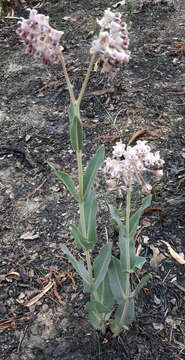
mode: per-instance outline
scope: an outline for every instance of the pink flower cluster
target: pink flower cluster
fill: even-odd
[[[129,62],[130,52],[128,49],[129,42],[128,38],[127,27],[126,23],[121,22],[121,13],[113,13],[109,9],[105,10],[103,18],[101,20],[97,20],[97,22],[100,26],[100,30],[98,39],[92,42],[92,46],[90,50],[90,54],[98,53],[103,61],[104,63],[102,71],[108,73],[113,76],[115,75],[121,64],[125,64]]]
[[[163,172],[160,168],[164,165],[164,160],[160,159],[159,151],[153,154],[150,150],[150,148],[147,144],[147,141],[137,141],[137,143],[134,147],[128,146],[127,147],[122,142],[118,142],[113,148],[113,159],[107,158],[105,167],[103,171],[110,175],[112,179],[108,181],[108,186],[112,189],[116,186],[118,182],[123,181],[124,185],[122,186],[124,190],[128,190],[133,191],[133,184],[139,183],[142,187],[142,191],[146,193],[151,192],[152,188],[150,184],[145,182],[143,176],[143,172],[146,171],[153,173],[156,178],[159,179],[163,176]],[[154,170],[149,168],[151,167],[156,169]]]
[[[41,14],[37,14],[37,10],[33,9],[28,9],[30,12],[29,19],[25,20],[23,17],[21,21],[17,22],[20,23],[20,27],[15,31],[21,38],[27,49],[27,51],[31,53],[35,58],[39,58],[42,62],[44,64],[48,66],[52,65],[53,63],[58,62],[59,58],[58,53],[64,49],[59,43],[60,39],[63,34],[63,32],[53,29],[49,24],[49,17]]]

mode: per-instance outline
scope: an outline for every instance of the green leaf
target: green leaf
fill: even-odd
[[[79,197],[77,193],[76,192],[74,184],[70,176],[64,172],[57,170],[55,168],[54,164],[50,162],[48,162],[48,165],[53,169],[55,174],[59,179],[63,181],[63,182],[66,186],[67,188],[75,199],[78,201],[79,201]]]
[[[92,292],[92,300],[95,301],[95,300],[102,304],[107,308],[106,312],[110,312],[112,307],[114,303],[114,297],[111,291],[108,274],[107,274],[104,279],[101,283],[97,289],[93,294]]]
[[[141,206],[130,219],[129,225],[130,229],[130,239],[133,239],[136,233],[140,218],[142,215],[145,209],[150,206],[152,198],[152,195],[150,194],[144,199]]]
[[[89,244],[86,238],[82,235],[80,230],[75,225],[71,224],[70,225],[71,229],[72,227],[71,233],[75,239],[77,248],[80,249],[87,249],[85,250],[91,249],[91,244]]]
[[[104,160],[104,146],[103,146],[99,148],[95,155],[90,161],[85,173],[83,180],[83,186],[84,198],[86,197],[95,178],[96,174],[98,170],[102,164]]]
[[[93,249],[96,242],[96,218],[97,208],[96,195],[95,190],[92,190],[88,195],[88,196],[85,200],[84,207],[85,219],[86,229],[87,239],[90,247],[89,248]]]
[[[71,126],[72,125],[74,117],[74,106],[72,102],[70,102],[69,110],[68,113]]]
[[[120,320],[122,319],[123,313],[125,310],[126,303],[125,301],[121,304],[120,304],[115,313],[115,318],[118,323],[119,321],[119,323],[122,327],[123,325],[128,326],[131,324],[134,319],[135,314],[134,303],[134,299],[129,299],[128,304],[126,308],[126,314],[123,322],[122,324]]]
[[[124,227],[120,219],[118,211],[113,205],[109,204],[108,203],[109,210],[113,219],[116,223],[118,226],[118,231],[120,231],[120,229],[124,228]]]
[[[147,283],[152,277],[151,274],[148,274],[144,276],[138,284],[135,289],[131,295],[133,297],[135,297],[139,292]]]
[[[106,325],[106,320],[103,315],[103,314],[100,313],[97,308],[97,304],[95,302],[91,301],[88,303],[87,304],[86,309],[87,309],[89,317],[89,320],[91,324],[95,329],[98,329],[101,330],[104,334]]]
[[[72,254],[69,250],[64,244],[60,244],[61,249],[67,256],[69,260],[73,266],[79,274],[83,280],[84,287],[87,292],[91,291],[90,290],[90,280],[88,271],[86,269],[82,263],[76,260]]]
[[[121,329],[125,328],[127,329],[129,325],[133,322],[135,316],[135,312],[134,299],[128,299],[130,300],[126,303],[125,301],[119,305],[115,313],[115,318],[112,322],[111,325],[111,329],[114,334],[114,336],[116,336],[120,333]]]
[[[96,308],[99,313],[106,314],[108,312],[109,312],[107,308],[104,304],[100,303],[99,302],[94,300],[95,301],[90,300],[92,301],[90,302],[92,306],[92,307]]]
[[[143,266],[146,261],[147,260],[143,257],[139,256],[135,256],[134,262],[134,266],[133,270],[135,270],[135,266],[136,267],[141,270]]]
[[[77,151],[82,150],[83,144],[82,126],[78,117],[76,116],[74,116],[73,121],[71,125],[70,132],[72,146],[75,151]]]
[[[115,298],[119,304],[123,302],[126,297],[126,274],[122,269],[120,262],[118,259],[112,256],[112,258],[109,266],[108,273],[111,290],[114,295]]]
[[[111,255],[112,245],[113,244],[109,243],[105,245],[104,246],[100,251],[94,262],[94,266],[93,267],[94,271],[95,281],[92,291],[95,291],[99,286],[104,279],[107,273],[109,264],[111,259]]]

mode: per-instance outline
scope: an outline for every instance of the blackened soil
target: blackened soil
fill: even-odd
[[[168,243],[178,254],[185,253],[185,36],[185,0],[167,1],[141,1],[132,6],[116,4],[129,28],[131,59],[127,67],[122,69],[113,81],[99,71],[92,72],[81,108],[81,114],[84,127],[84,166],[101,144],[105,144],[106,156],[111,154],[113,145],[108,136],[114,136],[126,143],[139,130],[146,130],[140,138],[147,139],[152,148],[160,151],[161,157],[165,160],[164,177],[160,184],[154,184],[152,208],[144,214],[140,225],[136,246],[141,245],[141,255],[146,256],[147,261],[142,271],[132,278],[133,284],[146,272],[152,273],[152,279],[146,288],[139,295],[136,302],[136,318],[129,330],[114,340],[108,331],[104,338],[89,325],[85,306],[89,298],[84,292],[79,278],[60,250],[59,243],[64,242],[78,258],[85,259],[76,249],[67,225],[72,221],[78,224],[78,215],[76,206],[69,193],[47,165],[47,161],[52,161],[59,168],[71,174],[74,179],[76,175],[76,161],[70,145],[68,117],[69,95],[59,63],[48,69],[32,59],[25,51],[15,33],[19,16],[27,17],[26,8],[35,6],[39,12],[49,16],[53,27],[64,30],[63,42],[66,65],[76,93],[79,93],[88,66],[90,45],[96,32],[96,17],[100,18],[106,8],[115,5],[116,1],[35,1],[19,1],[9,3],[5,16],[0,19],[1,68],[0,77],[0,236],[0,332],[1,360],[73,360],[119,360],[123,359],[144,360],[164,360],[185,359],[185,287],[184,264],[180,264],[169,252]],[[100,172],[96,183],[99,208],[97,223],[99,240],[97,246],[101,247],[106,240],[106,228],[110,239],[117,247],[117,238],[104,203],[105,180]],[[31,306],[24,306],[26,302],[38,295],[52,281],[53,286]]]

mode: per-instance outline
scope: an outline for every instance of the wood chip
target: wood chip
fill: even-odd
[[[184,254],[182,253],[178,253],[174,250],[173,250],[171,246],[168,242],[164,241],[161,241],[167,246],[171,256],[173,258],[179,263],[183,265],[185,264]]]

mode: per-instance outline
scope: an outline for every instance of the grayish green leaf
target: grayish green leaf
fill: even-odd
[[[82,126],[80,121],[78,117],[76,116],[74,116],[73,121],[71,125],[70,132],[72,146],[75,151],[79,151],[82,150],[83,145],[83,141]]]
[[[108,273],[111,290],[115,298],[119,304],[123,302],[126,297],[126,275],[125,271],[122,270],[122,267],[119,260],[116,258],[112,256],[112,258],[109,266]]]
[[[76,192],[74,184],[70,176],[66,173],[55,169],[55,167],[53,163],[49,162],[48,161],[48,165],[54,170],[56,176],[65,184],[67,188],[75,199],[78,201],[79,201],[79,197],[77,193]]]
[[[83,180],[83,184],[84,188],[83,187],[84,193],[84,198],[86,197],[92,185],[95,178],[96,174],[98,170],[102,164],[104,160],[104,146],[103,146],[101,147],[100,147],[95,155],[90,161],[85,173]]]
[[[112,245],[113,244],[109,243],[105,245],[104,246],[100,251],[94,262],[94,267],[93,265],[94,270],[94,274],[95,280],[94,285],[92,291],[94,292],[99,286],[104,279],[107,273],[109,265],[111,258],[111,253]]]
[[[139,224],[139,221],[145,209],[150,206],[152,198],[152,196],[151,194],[144,198],[141,206],[130,219],[129,225],[130,229],[130,240],[133,240],[136,234],[137,228]]]
[[[85,219],[86,229],[87,239],[90,247],[89,248],[93,249],[96,242],[96,218],[97,208],[96,195],[95,190],[92,190],[88,195],[86,199],[85,198],[84,207]]]
[[[80,230],[75,225],[71,224],[70,223],[71,229],[72,227],[71,233],[75,239],[76,243],[78,249],[83,249],[81,248],[88,250],[92,248],[91,244],[89,243],[85,237],[84,238]]]
[[[97,301],[105,306],[107,310],[106,311],[106,312],[110,312],[112,307],[113,307],[114,301],[114,297],[113,295],[110,287],[108,274],[107,274],[104,279],[101,283],[97,289],[93,294],[92,292],[92,299]]]
[[[147,283],[152,277],[151,274],[148,274],[144,276],[138,284],[137,286],[133,292],[133,294],[131,294],[134,298],[139,292]]]
[[[61,249],[67,256],[69,260],[73,266],[79,274],[82,277],[85,290],[88,292],[90,291],[90,280],[88,271],[86,269],[82,263],[76,260],[72,254],[69,250],[64,244],[60,244]]]

